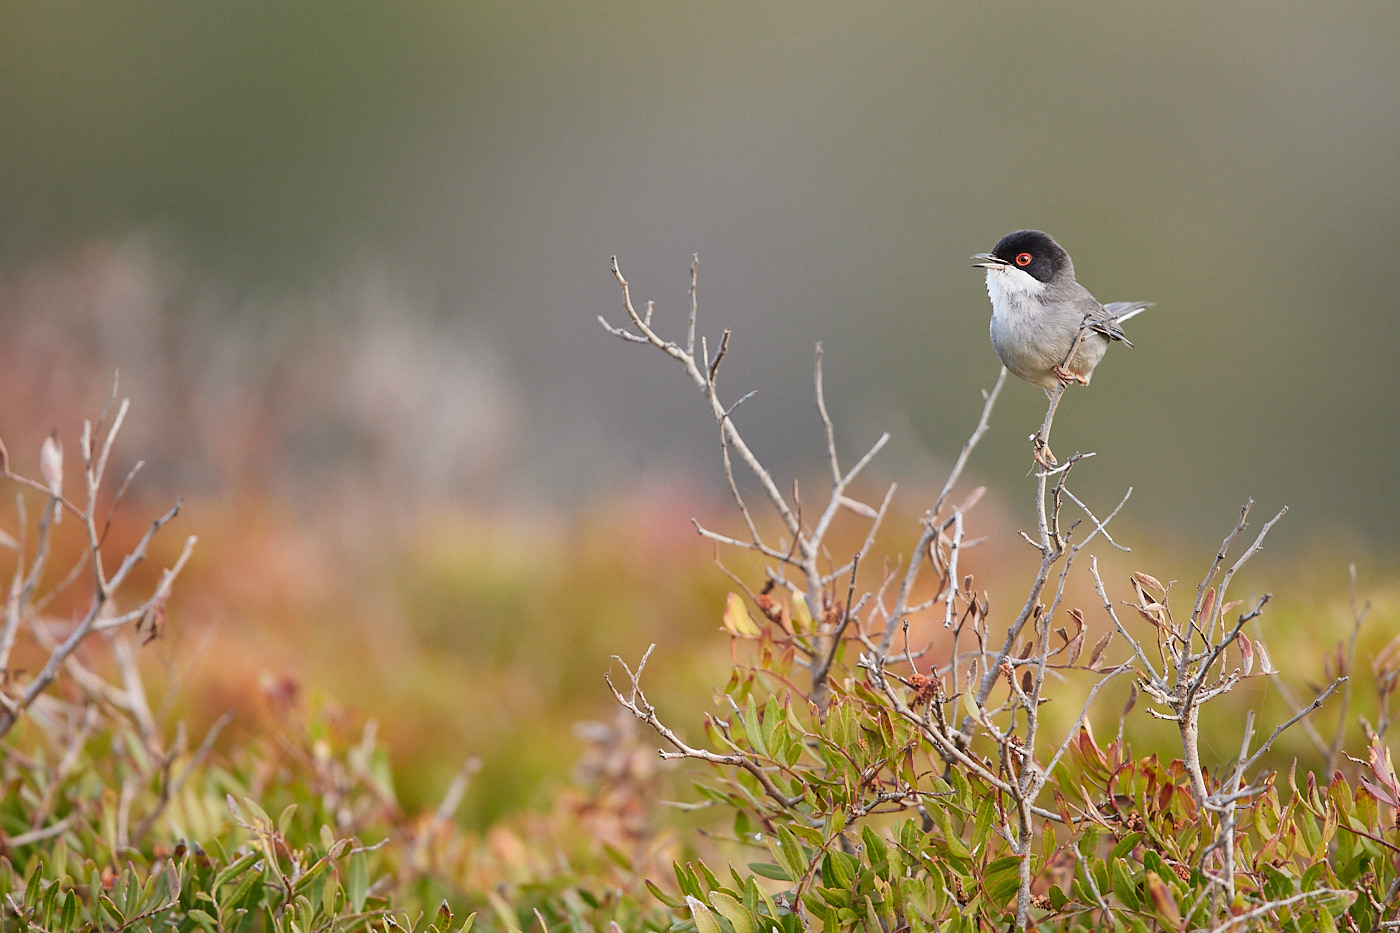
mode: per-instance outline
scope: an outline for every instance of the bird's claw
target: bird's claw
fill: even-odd
[[[1052,371],[1062,384],[1068,385],[1072,382],[1077,382],[1082,385],[1089,385],[1089,379],[1084,376],[1069,369],[1062,365],[1055,365]]]
[[[1033,438],[1033,455],[1036,462],[1045,470],[1049,470],[1057,466],[1057,461],[1046,442],[1038,432]]]

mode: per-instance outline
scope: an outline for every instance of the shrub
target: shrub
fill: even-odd
[[[641,684],[646,656],[614,691],[619,703],[653,728],[668,746],[662,756],[706,761],[713,774],[703,793],[733,815],[734,840],[763,854],[723,878],[702,863],[676,866],[679,895],[652,888],[684,924],[702,931],[811,928],[908,930],[1059,929],[1369,929],[1393,918],[1398,890],[1395,776],[1379,730],[1371,732],[1365,778],[1337,773],[1328,786],[1280,778],[1260,763],[1277,737],[1333,697],[1349,679],[1345,669],[1259,743],[1251,711],[1236,759],[1211,767],[1202,760],[1201,710],[1247,678],[1276,674],[1244,628],[1263,614],[1269,595],[1250,605],[1227,597],[1230,583],[1284,513],[1280,511],[1240,550],[1252,503],[1246,504],[1184,610],[1152,574],[1133,573],[1128,602],[1114,603],[1091,555],[1088,568],[1110,627],[1087,652],[1085,613],[1064,606],[1066,582],[1082,551],[1096,541],[1118,548],[1107,528],[1123,505],[1098,514],[1069,491],[1068,478],[1088,453],[1057,464],[1049,453],[1050,428],[1066,386],[1053,392],[1034,446],[1034,546],[1041,562],[1015,618],[993,621],[989,596],[960,571],[965,516],[981,491],[954,505],[952,495],[1006,379],[1003,369],[939,496],[923,516],[908,562],[863,574],[895,491],[892,485],[877,506],[853,499],[852,485],[888,437],[843,469],[824,399],[821,346],[816,354],[816,403],[825,431],[831,484],[819,503],[783,491],[746,443],[716,383],[730,341],[727,330],[713,353],[696,335],[696,265],[691,268],[690,310],[684,342],[665,340],[653,326],[653,304],[639,313],[614,259],[628,323],[605,328],[623,340],[657,348],[679,362],[717,420],[725,475],[745,531],[734,537],[696,526],[721,546],[762,555],[764,582],[729,598],[723,626],[744,651],[727,690],[729,712],[706,719],[706,746],[693,746],[659,719]],[[1169,762],[1135,754],[1123,738],[1101,745],[1088,720],[1102,686],[1123,674],[1135,679],[1126,717],[1144,694],[1152,715],[1175,725],[1182,755]],[[1070,671],[1091,679],[1086,701],[1068,729],[1050,736],[1042,712]],[[867,522],[866,539],[851,553],[831,546],[831,522],[844,511]],[[735,479],[736,461],[756,479],[778,533],[767,530]],[[939,645],[910,642],[911,624],[932,616],[949,635]],[[1142,621],[1130,627],[1118,614],[1126,604]],[[1324,750],[1335,769],[1339,744]],[[1088,522],[1069,522],[1071,507]]]

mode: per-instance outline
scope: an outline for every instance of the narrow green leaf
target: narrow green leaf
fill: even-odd
[[[70,890],[65,894],[57,929],[66,931],[75,929],[78,909],[78,899],[74,891]]]
[[[220,887],[242,874],[261,858],[261,853],[253,852],[245,855],[223,869],[216,874],[210,886],[210,890],[216,894]]]
[[[761,877],[784,882],[791,882],[796,879],[784,869],[778,865],[767,863],[749,863],[748,868]]]
[[[794,834],[794,828],[789,826],[780,824],[777,828],[777,836],[779,844],[777,854],[793,879],[800,878],[807,872],[808,860],[801,844]]]
[[[962,859],[970,859],[972,854],[952,825],[951,815],[945,807],[933,807],[929,810],[939,825],[944,845],[948,853],[955,857]]]
[[[723,892],[715,891],[710,894],[709,900],[712,907],[731,924],[735,933],[754,933],[755,927],[754,920],[750,912],[738,900]]]
[[[688,865],[684,865],[679,862],[673,862],[673,868],[676,876],[679,890],[683,896],[702,898],[704,893],[701,887],[696,872]]]
[[[338,896],[341,890],[336,872],[331,872],[326,875],[326,880],[320,895],[321,909],[323,913],[329,916],[334,916],[339,911]]]
[[[685,906],[683,902],[671,896],[662,890],[652,881],[648,879],[644,881],[647,888],[653,896],[667,907],[673,910],[678,910]]]
[[[42,860],[37,856],[33,856],[30,861],[26,879],[23,906],[30,911],[36,909],[41,898],[43,866]]]
[[[47,888],[41,897],[40,914],[42,918],[42,924],[47,928],[52,928],[59,906],[58,897],[61,892],[61,884],[57,881],[53,881]]]
[[[990,827],[996,815],[996,794],[988,793],[983,796],[978,806],[971,838],[975,843],[990,838],[991,834]]]
[[[191,919],[207,930],[212,931],[218,929],[219,925],[214,917],[202,909],[198,908],[190,908],[186,914],[187,918]]]
[[[1142,910],[1143,901],[1136,882],[1131,873],[1125,860],[1120,858],[1115,858],[1110,860],[1109,864],[1113,893],[1132,910]]]
[[[363,912],[368,890],[368,873],[367,854],[362,850],[357,850],[349,855],[346,885],[346,894],[350,905],[355,914]]]
[[[851,890],[855,887],[858,870],[858,865],[849,854],[835,849],[829,849],[824,860],[829,864],[832,887],[847,891]]]
[[[105,892],[98,895],[98,900],[101,911],[109,917],[119,926],[125,925],[125,918],[123,914],[112,899]]]
[[[779,727],[785,725],[785,717],[776,696],[771,696],[766,706],[762,720],[762,726],[764,741],[764,747],[771,750],[776,749],[786,744],[779,732]]]
[[[743,719],[745,735],[755,753],[763,757],[770,757],[764,740],[762,727],[759,720],[756,702],[751,694],[746,705]]]
[[[269,831],[274,828],[274,824],[269,816],[263,808],[255,801],[248,797],[243,797],[240,802],[243,807],[250,811],[261,828]]]
[[[692,917],[696,925],[697,933],[724,933],[723,928],[708,907],[700,899],[690,896],[686,896],[686,903],[691,912]]]
[[[276,826],[278,834],[285,837],[289,829],[291,820],[297,808],[297,804],[289,804],[280,814]]]
[[[244,909],[253,909],[262,899],[260,893],[256,889],[263,880],[265,869],[259,868],[243,873],[230,896],[223,899],[220,904],[220,908],[237,910]]]
[[[866,852],[866,858],[875,874],[886,881],[890,880],[889,850],[885,840],[868,824],[862,827],[862,839]]]

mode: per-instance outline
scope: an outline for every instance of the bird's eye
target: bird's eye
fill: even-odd
[[[1016,265],[1020,267],[1028,266],[1034,260],[1031,254],[1027,252],[1023,252],[1016,256],[1015,261]]]

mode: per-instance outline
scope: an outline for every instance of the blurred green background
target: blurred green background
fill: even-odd
[[[1079,493],[1105,509],[1135,487],[1115,534],[1144,555],[1131,569],[1199,574],[1250,495],[1259,520],[1291,507],[1269,545],[1327,580],[1319,605],[1338,602],[1349,560],[1361,560],[1363,584],[1396,555],[1400,465],[1400,6],[1392,4],[674,4],[52,3],[0,5],[0,434],[23,465],[53,425],[69,433],[106,397],[113,368],[134,405],[121,455],[148,461],[143,488],[192,493],[191,530],[204,536],[171,657],[193,645],[211,717],[247,695],[248,669],[294,673],[395,721],[396,752],[424,762],[409,798],[430,798],[471,750],[499,769],[476,813],[510,807],[559,762],[570,721],[610,709],[598,678],[613,651],[633,661],[650,641],[667,641],[653,668],[693,696],[725,678],[727,647],[715,634],[726,586],[687,519],[731,529],[713,423],[671,362],[608,337],[595,318],[622,319],[608,258],[616,253],[639,301],[655,297],[662,331],[682,333],[691,254],[700,254],[701,331],[735,330],[722,378],[730,400],[757,389],[736,417],[781,484],[825,470],[810,378],[814,342],[825,343],[826,397],[851,456],[889,429],[895,438],[872,474],[902,482],[897,550],[970,429],[996,372],[981,274],[966,259],[1017,227],[1045,228],[1072,252],[1080,279],[1102,300],[1156,300],[1128,329],[1137,349],[1115,348],[1088,390],[1072,390],[1056,421],[1056,452],[1098,451],[1075,475]],[[1009,385],[968,477],[992,487],[976,532],[999,536],[977,572],[1021,582],[1030,563],[1012,534],[1030,521],[1027,438],[1044,412],[1039,389]]]
[[[161,307],[285,333],[280,317],[313,317],[332,329],[354,294],[380,289],[404,316],[449,332],[472,361],[442,364],[467,385],[435,425],[477,434],[471,462],[446,463],[423,482],[451,487],[475,469],[473,492],[572,503],[658,471],[714,481],[712,433],[689,390],[603,333],[593,318],[619,305],[606,268],[611,254],[669,324],[683,311],[690,254],[700,253],[703,329],[737,331],[727,374],[732,395],[759,389],[743,416],[777,468],[802,469],[818,436],[807,375],[814,341],[826,342],[829,397],[852,446],[896,430],[896,474],[949,458],[995,373],[981,276],[964,259],[1018,226],[1047,228],[1070,249],[1082,279],[1102,300],[1152,298],[1159,306],[1131,325],[1138,350],[1117,349],[1090,391],[1074,393],[1060,418],[1060,445],[1100,452],[1080,481],[1106,496],[1136,486],[1128,520],[1192,541],[1213,539],[1245,496],[1294,508],[1293,527],[1361,535],[1388,551],[1399,516],[1400,335],[1400,7],[1380,2],[1348,4],[534,4],[5,4],[0,18],[0,245],[11,288],[24,271],[95,242],[140,247],[182,272]],[[1019,384],[1010,389],[978,469],[1000,489],[1017,488],[1041,396]],[[428,379],[408,350],[367,380]],[[317,449],[332,458],[356,451],[331,436]],[[114,359],[136,380],[140,360]]]

